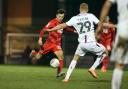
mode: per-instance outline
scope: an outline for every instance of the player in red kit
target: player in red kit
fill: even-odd
[[[103,28],[103,31],[100,35],[100,42],[108,51],[109,56],[110,55],[112,48],[112,44],[115,38],[115,28]],[[107,56],[103,59],[102,64],[101,71],[104,72],[106,72],[108,67],[109,61],[109,57]],[[109,19],[108,15],[105,20],[106,23],[111,23],[109,20]]]
[[[40,59],[42,56],[43,55],[47,53],[52,52],[56,55],[59,60],[59,65],[57,71],[57,76],[55,77],[60,77],[64,75],[64,73],[62,73],[63,64],[64,60],[63,62],[64,57],[63,56],[63,52],[61,47],[61,43],[62,37],[63,29],[60,30],[55,32],[50,32],[48,33],[48,37],[46,39],[45,43],[42,43],[42,39],[44,35],[45,32],[43,31],[51,28],[52,28],[56,26],[61,23],[64,17],[64,15],[65,11],[62,9],[60,9],[57,11],[56,18],[55,18],[52,20],[41,30],[39,38],[38,43],[41,47],[42,48],[38,51],[40,52],[36,52],[35,50],[32,50],[31,54],[32,60],[33,61]],[[74,30],[72,29],[65,29],[69,31],[74,32]]]

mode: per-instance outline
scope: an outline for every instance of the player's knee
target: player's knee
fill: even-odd
[[[64,58],[63,53],[61,52],[58,54],[57,55],[58,59],[63,60]]]
[[[64,58],[64,56],[63,55],[59,55],[58,58],[59,60],[63,60]]]

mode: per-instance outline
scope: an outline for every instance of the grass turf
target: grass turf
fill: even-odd
[[[98,79],[94,79],[87,71],[87,69],[86,69],[80,68],[82,69],[76,68],[73,72],[73,73],[70,78],[70,81],[68,83],[64,83],[60,81],[63,79],[59,78],[58,80],[55,76],[56,74],[56,69],[50,67],[36,66],[31,66],[7,65],[0,65],[0,89],[111,89],[111,80],[112,70],[110,70],[106,73],[103,73],[99,70],[97,70],[98,75],[99,77]],[[128,89],[128,71],[126,71],[124,72],[123,83],[121,89]],[[64,68],[65,73],[67,69],[68,68]]]

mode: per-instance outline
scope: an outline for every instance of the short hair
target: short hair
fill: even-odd
[[[80,5],[80,9],[84,10],[88,10],[88,4],[86,3],[81,3]]]
[[[65,10],[63,9],[58,9],[56,14],[64,14],[65,12]]]

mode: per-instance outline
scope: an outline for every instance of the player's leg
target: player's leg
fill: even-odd
[[[46,42],[41,46],[39,51],[35,53],[33,52],[34,55],[32,59],[33,62],[37,62],[40,58],[41,59],[42,56],[48,53],[53,50],[54,46],[54,44],[47,42]]]
[[[102,64],[101,71],[103,72],[107,72],[108,67],[110,58],[108,57],[110,56],[107,56],[103,59]]]
[[[98,56],[96,59],[96,60],[92,66],[91,65],[91,69],[90,67],[88,71],[94,78],[98,78],[97,74],[95,70],[100,64],[102,60],[103,60],[106,55],[104,52],[103,54],[99,55]]]
[[[64,62],[63,58],[64,60],[63,53],[62,49],[59,50],[54,52],[59,60],[59,65],[57,71],[57,77],[60,77],[66,74],[62,73],[61,74],[63,66]]]
[[[115,68],[113,72],[112,81],[112,89],[120,89],[122,79],[123,73],[124,64],[128,64],[128,28],[127,30],[128,26],[128,21],[124,22],[126,21],[121,21],[118,25],[117,33],[114,46],[113,51],[112,49],[111,61],[115,61],[116,63]]]
[[[43,55],[40,51],[38,53],[37,51],[31,59],[32,60],[32,64],[36,64],[39,59],[41,59],[41,58]]]
[[[40,50],[35,56],[36,60],[38,60],[43,56],[43,52],[42,54]]]
[[[80,59],[80,56],[76,54],[75,54],[73,59],[70,64],[65,77],[62,81],[64,82],[68,82],[70,76],[76,65],[78,60]]]
[[[64,80],[61,81],[66,82],[68,81],[70,76],[76,65],[78,60],[80,59],[80,56],[84,56],[86,52],[87,51],[83,51],[81,47],[82,45],[83,44],[79,44],[76,51],[72,61],[71,62],[68,69],[65,77]]]
[[[128,40],[126,40],[122,38],[119,36],[118,35],[115,43],[114,48],[112,51],[111,60],[116,62],[115,65],[114,72],[113,70],[112,83],[112,89],[120,89],[122,80],[123,72],[124,65],[128,63],[128,55],[127,57],[128,53],[128,47],[127,49],[128,45],[127,47],[128,41]]]
[[[36,56],[34,55],[38,53],[33,49],[30,53],[29,56],[31,58],[34,56]]]
[[[91,75],[95,78],[97,78],[98,77],[95,71],[95,70],[99,65],[101,63],[105,56],[107,56],[106,52],[107,54],[107,51],[104,46],[98,43],[95,44],[94,42],[94,46],[92,42],[93,49],[91,49],[89,50],[92,51],[97,55],[98,55],[95,62],[94,63],[89,70],[88,70]],[[91,46],[89,47],[91,48]]]
[[[29,56],[31,58],[32,64],[36,64],[37,60],[38,60],[42,57],[43,53],[42,55],[43,51],[44,45],[40,46],[40,48],[37,52],[37,50],[32,50]]]
[[[116,63],[115,66],[112,77],[112,83],[111,81],[112,85],[112,89],[120,89],[122,79],[123,73],[124,64],[122,64]]]
[[[39,51],[32,50],[29,56],[31,59],[32,64],[36,64],[37,60],[41,58],[42,55],[41,55]]]
[[[104,48],[105,46],[108,51],[108,56],[107,56],[103,59],[102,64],[101,71],[103,72],[107,72],[108,67],[110,58],[111,50],[112,50],[112,46],[110,44],[108,45],[104,45],[103,44]]]

